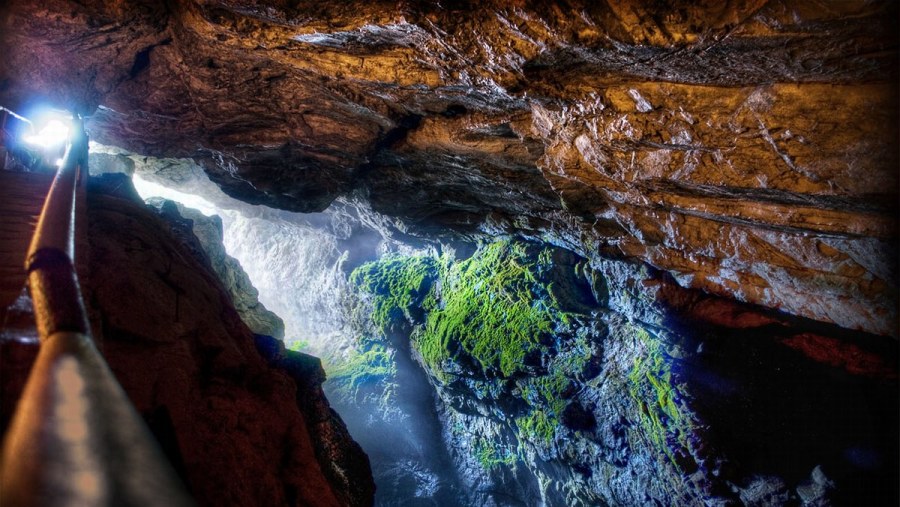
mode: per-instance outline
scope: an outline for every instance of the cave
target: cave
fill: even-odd
[[[83,193],[76,201],[74,265],[92,338],[188,502],[203,506],[896,506],[900,500],[900,385],[898,381],[898,208],[900,200],[898,4],[890,0],[425,1],[146,0],[6,0],[0,7],[0,238],[0,318],[0,430],[9,449],[41,349],[22,260],[61,153],[30,138],[52,111],[89,135]],[[119,477],[144,475],[101,453],[99,466],[112,476],[88,484],[58,473],[50,460],[35,469],[57,491],[76,488],[114,499]],[[143,490],[140,502],[88,501],[82,505],[169,505],[163,490]],[[45,495],[26,503],[4,486],[0,505],[60,505],[60,497]],[[22,461],[5,450],[0,477]]]

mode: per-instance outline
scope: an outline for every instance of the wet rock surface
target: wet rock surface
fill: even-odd
[[[372,461],[377,505],[555,505],[633,505],[657,501],[676,505],[892,504],[897,420],[891,415],[897,384],[895,341],[736,302],[682,287],[667,273],[638,264],[607,259],[595,262],[541,242],[502,248],[455,243],[383,257],[377,270],[363,266],[334,288],[344,324],[321,350],[329,379],[324,390]],[[431,314],[461,302],[451,293],[463,291],[473,301],[459,333],[447,334],[449,355],[442,361],[429,363],[419,348]],[[354,244],[332,220],[323,220],[316,231],[281,233],[298,253],[305,241],[329,245],[328,262],[339,262],[340,250]],[[527,294],[523,308],[559,307],[550,330],[517,318],[494,319],[485,308],[508,305],[506,297]],[[505,319],[529,330],[519,345],[532,350],[508,363],[483,351],[504,348],[511,329],[496,326]],[[158,180],[186,185],[172,165],[145,161],[135,164],[135,172],[145,174],[149,167],[170,167]],[[357,209],[358,229],[391,222],[368,211]],[[488,305],[477,295],[487,287],[496,294]],[[531,274],[534,281],[523,284],[508,273]],[[350,271],[304,263],[304,270]],[[241,228],[243,242],[256,242],[250,229]],[[390,226],[371,231],[372,235],[390,235]],[[256,210],[258,218],[275,216],[273,210]],[[470,259],[482,259],[465,270],[458,265]],[[269,266],[274,257],[262,254],[260,261]],[[355,252],[364,259],[375,253]],[[472,346],[485,339],[487,347]]]
[[[92,183],[88,201],[91,312],[97,322],[96,338],[116,377],[146,420],[194,498],[202,505],[370,505],[372,484],[367,459],[323,399],[315,368],[296,367],[304,360],[259,351],[258,338],[244,325],[198,243],[183,241],[192,230],[180,222],[167,222],[140,201],[126,178],[113,175]]]
[[[385,389],[411,357],[423,368],[437,396],[435,403],[444,448],[451,454],[453,471],[463,487],[452,505],[854,505],[890,505],[897,501],[897,393],[896,343],[883,338],[743,305],[679,287],[672,279],[636,264],[610,260],[596,266],[570,252],[540,244],[501,242],[483,246],[467,259],[392,256],[360,267],[350,280],[373,300],[372,317],[384,334],[379,346],[360,344],[366,350],[381,350],[353,366],[356,393],[374,393],[382,406],[394,406],[405,394]],[[480,276],[477,284],[458,283],[482,268],[501,275]],[[531,326],[543,331],[515,336],[519,329]],[[458,299],[460,290],[475,305],[467,306]],[[506,363],[504,357],[522,354],[523,360]],[[373,408],[380,404],[359,400],[358,406]]]
[[[605,257],[637,259],[671,274],[679,285],[869,333],[897,336],[896,218],[897,188],[897,11],[894,2],[775,2],[760,0],[702,4],[691,2],[519,2],[315,3],[206,1],[151,5],[141,2],[6,2],[2,10],[0,102],[22,109],[40,100],[92,115],[88,125],[94,138],[145,154],[194,157],[225,192],[244,201],[300,211],[322,210],[342,194],[364,198],[374,210],[398,218],[407,233],[448,236],[518,233],[564,245],[595,261]]]
[[[301,250],[323,261],[298,264],[300,285],[347,291],[346,272],[357,293],[348,318],[363,321],[324,358],[333,378],[323,386],[342,408],[371,416],[357,430],[374,456],[384,505],[897,505],[898,120],[897,4],[889,1],[565,2],[322,2],[311,4],[272,1],[82,2],[11,0],[0,8],[0,103],[26,114],[41,101],[86,114],[92,138],[133,152],[104,152],[98,171],[152,174],[158,180],[195,185],[170,159],[138,161],[141,156],[187,157],[227,194],[247,204],[326,214],[295,221],[268,209],[244,229],[284,243],[278,262]],[[94,197],[96,288],[92,294],[106,354],[195,494],[211,504],[366,504],[372,493],[363,458],[326,405],[317,362],[252,333],[240,320],[192,242],[189,228],[165,224],[125,198]],[[340,260],[357,240],[376,242],[389,238],[427,249],[414,256],[382,258],[376,270],[362,263],[382,252],[370,247]],[[308,297],[301,311],[329,317],[294,330],[335,329],[335,298]],[[293,234],[319,227],[321,242],[289,242]],[[136,279],[120,279],[116,268],[142,260]]]
[[[257,348],[270,364],[288,373],[298,386],[296,399],[310,431],[318,460],[330,483],[337,486],[341,494],[341,504],[357,506],[371,505],[376,489],[368,457],[359,444],[351,437],[343,420],[331,406],[322,389],[326,376],[319,358],[306,354],[286,349],[284,343],[269,336],[256,335]]]
[[[254,334],[269,336],[279,340],[284,339],[284,324],[282,319],[267,309],[258,299],[258,292],[237,260],[227,254],[223,245],[223,231],[222,220],[217,216],[206,216],[197,211],[171,201],[157,200],[151,203],[171,223],[181,223],[184,227],[180,230],[183,242],[193,246],[193,251],[205,256],[216,275],[231,297],[231,301],[242,320]]]

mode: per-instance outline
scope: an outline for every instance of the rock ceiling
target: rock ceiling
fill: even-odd
[[[300,211],[321,210],[342,194],[365,201],[415,234],[519,233],[565,245],[587,255],[640,259],[672,275],[678,284],[854,329],[896,336],[897,144],[897,7],[893,2],[736,0],[695,2],[587,1],[376,2],[212,1],[11,1],[0,10],[0,103],[23,110],[40,100],[90,115],[89,130],[95,139],[148,155],[194,157],[226,192],[245,201]]]

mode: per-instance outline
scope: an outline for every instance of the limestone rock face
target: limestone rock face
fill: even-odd
[[[124,176],[89,193],[89,217],[91,306],[100,323],[96,335],[108,363],[139,412],[143,414],[194,498],[201,505],[371,505],[373,488],[367,457],[349,436],[342,422],[330,409],[321,390],[321,375],[298,358],[272,347],[271,338],[255,335],[241,320],[203,251],[180,238],[193,232],[181,222],[168,222],[142,204]]]
[[[197,211],[171,201],[157,201],[152,204],[159,204],[160,211],[169,221],[180,222],[191,232],[209,261],[212,268],[230,296],[235,309],[253,333],[269,336],[280,340],[284,338],[285,328],[282,319],[265,307],[258,299],[258,291],[252,284],[247,274],[236,259],[228,255],[223,244],[223,229],[221,217],[215,216],[206,216]],[[190,237],[185,240],[191,241]]]
[[[134,1],[34,2],[14,0],[2,7],[0,103],[22,109],[40,99],[92,116],[88,125],[94,138],[148,155],[194,157],[225,192],[246,201],[301,211],[321,210],[340,195],[352,194],[368,201],[374,210],[399,218],[410,233],[517,233],[568,246],[588,258],[636,258],[670,274],[683,286],[874,334],[896,335],[897,67],[896,3],[885,1],[849,1],[826,5],[814,1],[642,2],[363,2],[189,1],[163,4]]]
[[[594,266],[573,253],[544,244],[502,241],[480,246],[469,258],[390,255],[359,267],[350,279],[372,305],[373,330],[361,334],[357,356],[333,376],[339,394],[349,394],[368,415],[367,422],[381,441],[403,441],[410,432],[385,424],[396,416],[380,407],[403,408],[411,397],[409,377],[411,359],[420,365],[435,391],[437,423],[451,466],[441,473],[442,487],[454,491],[448,500],[432,494],[438,505],[469,506],[570,505],[896,505],[897,416],[888,414],[897,401],[896,341],[746,306],[679,286],[640,264],[610,260]],[[373,446],[373,462],[415,455],[394,443],[391,454]],[[386,480],[380,501],[411,497]],[[429,426],[428,414],[415,418],[420,427]]]

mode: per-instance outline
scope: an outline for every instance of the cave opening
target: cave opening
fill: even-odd
[[[898,180],[898,6],[891,1],[731,1],[708,5],[689,2],[435,2],[368,3],[226,2],[80,2],[12,0],[0,8],[0,131],[0,281],[5,295],[0,340],[0,430],[6,431],[39,348],[20,259],[49,187],[64,145],[39,135],[64,135],[65,122],[13,114],[38,102],[75,111],[90,135],[88,173],[73,222],[80,231],[76,272],[95,343],[187,490],[199,505],[505,506],[633,505],[896,505],[900,500]]]
[[[818,501],[877,504],[892,498],[890,462],[897,416],[886,409],[893,399],[896,373],[888,359],[897,353],[896,343],[760,308],[736,308],[708,295],[680,294],[661,306],[659,297],[623,281],[639,275],[646,283],[660,276],[641,268],[616,281],[610,267],[592,265],[585,257],[542,241],[495,237],[479,243],[436,243],[425,249],[392,238],[388,229],[370,229],[362,211],[343,201],[319,214],[295,214],[244,204],[221,193],[191,161],[160,161],[97,145],[105,171],[127,168],[141,197],[161,208],[160,198],[178,201],[180,215],[196,222],[207,220],[189,209],[221,217],[220,242],[259,291],[259,301],[283,318],[286,347],[321,357],[326,372],[325,393],[371,461],[379,505],[408,505],[410,501],[455,506],[539,495],[546,504],[562,504],[574,498],[541,490],[541,484],[562,465],[588,484],[602,468],[595,459],[625,469],[641,447],[671,473],[692,477],[706,473],[723,480],[706,493],[752,503],[754,494],[771,502]],[[615,392],[627,392],[632,412],[622,406],[603,412]],[[566,448],[594,444],[595,454],[573,460]],[[290,253],[261,244],[273,239]],[[307,272],[286,282],[280,273]]]

